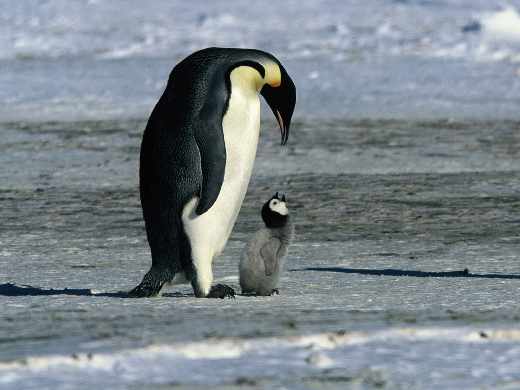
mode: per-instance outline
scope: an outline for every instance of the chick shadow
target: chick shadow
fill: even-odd
[[[504,274],[488,273],[482,274],[469,272],[467,268],[461,271],[428,271],[412,270],[390,269],[360,269],[341,267],[308,267],[301,269],[293,269],[290,271],[306,271],[329,272],[333,272],[349,274],[354,274],[380,276],[407,277],[438,278],[474,278],[497,279],[520,279],[520,275],[516,274]]]

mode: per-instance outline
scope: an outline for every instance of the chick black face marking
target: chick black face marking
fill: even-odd
[[[265,203],[263,207],[261,212],[262,218],[265,224],[269,228],[280,228],[286,225],[289,217],[285,194],[281,195],[277,192],[274,196]]]

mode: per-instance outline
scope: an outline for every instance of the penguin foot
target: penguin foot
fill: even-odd
[[[212,287],[209,293],[206,297],[209,298],[219,298],[223,299],[227,297],[230,298],[235,298],[235,293],[234,289],[224,284],[219,284],[212,286]]]
[[[133,298],[154,297],[158,295],[163,286],[170,278],[165,279],[163,274],[154,270],[150,270],[144,277],[141,283],[129,292],[128,296]]]
[[[156,285],[148,285],[141,283],[129,292],[128,291],[128,296],[132,298],[137,298],[154,297],[158,295],[163,285],[163,283]]]

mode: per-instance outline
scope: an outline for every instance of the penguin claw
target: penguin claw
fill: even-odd
[[[209,298],[219,298],[223,299],[227,297],[227,298],[231,298],[235,299],[235,293],[234,289],[224,284],[219,284],[212,286],[212,287],[209,293],[206,297]]]

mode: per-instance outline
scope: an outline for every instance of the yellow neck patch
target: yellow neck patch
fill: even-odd
[[[243,87],[255,88],[258,92],[266,83],[272,87],[279,87],[281,83],[281,74],[280,67],[274,62],[261,63],[265,70],[265,76],[263,79],[259,72],[252,67],[246,65],[237,67],[231,72],[230,77],[234,85],[235,84],[239,84]]]
[[[281,73],[279,65],[274,62],[270,62],[262,64],[264,66],[266,73],[265,72],[264,82],[272,87],[279,87],[281,84]]]

